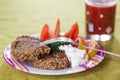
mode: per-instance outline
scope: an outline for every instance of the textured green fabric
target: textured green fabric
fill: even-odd
[[[84,0],[0,0],[0,80],[120,80],[120,58],[118,58],[108,55],[106,55],[105,59],[98,65],[95,67],[87,71],[79,73],[67,75],[57,76],[51,76],[39,75],[31,74],[16,70],[17,69],[14,69],[8,65],[7,65],[3,59],[3,52],[5,47],[14,40],[17,36],[25,34],[28,35],[39,33],[40,33],[41,27],[46,23],[48,23],[51,28],[54,29],[55,24],[58,18],[60,19],[61,23],[61,32],[66,32],[71,26],[73,24],[76,22],[78,22],[80,29],[80,36],[85,36],[85,7]],[[120,54],[120,26],[120,0],[118,0],[117,7],[116,17],[115,30],[115,35],[113,40],[107,42],[103,42],[101,43],[107,51],[116,52],[114,53]]]

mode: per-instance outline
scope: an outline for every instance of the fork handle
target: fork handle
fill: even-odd
[[[98,49],[86,46],[80,45],[78,45],[84,48],[90,49],[98,51],[111,55],[116,56],[114,57],[119,57],[120,59],[120,55],[115,53],[110,52],[103,50]]]

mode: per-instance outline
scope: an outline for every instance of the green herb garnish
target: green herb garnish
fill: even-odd
[[[59,49],[60,46],[63,45],[69,45],[69,43],[65,42],[54,42],[56,43],[52,43],[48,45],[51,49],[51,51],[56,52],[64,52],[64,51]]]

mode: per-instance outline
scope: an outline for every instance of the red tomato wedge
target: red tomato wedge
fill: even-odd
[[[79,31],[78,27],[78,23],[76,21],[76,23],[72,25],[71,29],[66,33],[65,33],[64,37],[67,37],[72,39],[75,40],[77,39]]]
[[[55,38],[60,36],[60,20],[58,19],[56,24],[54,33],[52,32],[47,24],[45,24],[41,32],[40,41],[44,41],[50,39],[51,38]],[[72,25],[71,29],[66,33],[65,34],[63,37],[71,38],[71,39],[75,41],[78,37],[79,31],[78,27],[78,23],[76,21],[76,23]]]
[[[40,40],[41,42],[45,40],[49,37],[50,37],[48,34],[49,27],[46,23],[42,29],[40,37]]]
[[[55,36],[53,32],[52,32],[47,24],[45,24],[41,32],[40,41],[42,42],[51,38],[54,38]]]
[[[55,29],[55,34],[54,32],[55,36],[55,37],[59,37],[60,35],[60,20],[58,18]]]

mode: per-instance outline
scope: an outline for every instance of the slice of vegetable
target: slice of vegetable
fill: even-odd
[[[77,38],[78,40],[78,42],[80,45],[87,46],[87,43],[85,42],[86,41],[81,38]],[[78,48],[86,51],[87,53],[88,51],[88,49],[80,46],[78,46]]]
[[[66,33],[65,33],[64,37],[66,37],[70,38],[74,40],[78,37],[79,30],[78,27],[78,23],[76,21],[76,23],[72,25],[71,29]]]
[[[74,34],[73,39],[74,40],[78,38],[79,30],[77,22],[74,26],[75,26],[75,30]]]
[[[55,36],[53,32],[52,32],[47,24],[45,24],[41,32],[40,41],[42,42],[51,38],[54,38]]]
[[[44,41],[51,38],[59,37],[60,35],[60,21],[58,18],[56,25],[54,34],[53,32],[52,32],[47,24],[45,24],[41,32],[41,34],[40,41]],[[70,38],[74,40],[78,37],[79,29],[78,28],[78,24],[76,21],[76,23],[72,25],[71,29],[66,33],[65,33],[64,37],[66,37]]]
[[[98,50],[98,43],[94,40],[85,40],[85,42],[86,42],[88,47],[97,48]],[[89,48],[88,53],[89,58],[93,57],[98,51],[90,49]]]
[[[60,35],[60,20],[58,18],[55,29],[55,34],[54,32],[55,36],[55,37],[59,37]]]
[[[41,42],[46,40],[46,39],[50,37],[48,33],[48,31],[49,27],[46,23],[42,29],[40,37],[40,40]]]

